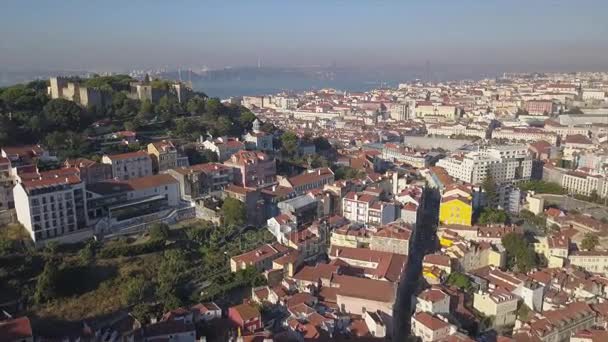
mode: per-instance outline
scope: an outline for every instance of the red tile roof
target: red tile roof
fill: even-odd
[[[19,341],[33,336],[30,321],[28,317],[22,317],[14,319],[0,322],[0,342],[8,342]]]

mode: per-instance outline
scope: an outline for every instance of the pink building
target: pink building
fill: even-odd
[[[245,187],[258,188],[268,185],[276,181],[276,165],[275,160],[264,153],[259,151],[247,151],[243,150],[234,154],[228,160],[224,162],[225,165],[231,167],[235,170],[234,175],[234,184]]]

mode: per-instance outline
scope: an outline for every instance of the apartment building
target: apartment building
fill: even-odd
[[[440,224],[455,224],[468,226],[472,226],[472,217],[473,211],[472,202],[472,198],[470,198],[459,196],[450,196],[441,198],[439,220]]]
[[[605,176],[601,176],[580,171],[571,171],[564,169],[555,167],[551,165],[546,164],[543,168],[543,180],[557,183],[567,190],[571,194],[579,194],[589,196],[594,192],[598,194],[600,197],[604,197],[608,196],[608,178]]]
[[[258,188],[270,185],[276,181],[276,166],[275,159],[270,157],[264,153],[259,151],[239,151],[231,156],[231,157],[223,163],[225,165],[234,169],[234,183],[239,186],[255,188]]]
[[[494,317],[492,324],[492,327],[496,329],[507,326],[514,325],[517,317],[517,313],[519,298],[508,291],[501,288],[492,288],[485,291],[479,291],[474,294],[473,303],[473,307],[478,311],[487,317]]]
[[[279,186],[283,186],[288,188],[292,188],[298,195],[302,195],[312,190],[321,189],[326,185],[334,183],[334,172],[328,167],[319,168],[308,170],[301,174],[293,177],[279,177]]]
[[[387,224],[396,220],[396,208],[393,203],[381,201],[378,196],[367,193],[355,192],[348,192],[342,200],[343,216],[350,221],[365,224],[378,226]]]
[[[412,230],[410,226],[406,224],[395,222],[379,228],[374,232],[371,235],[369,242],[369,248],[372,250],[407,255],[409,254],[410,245]]]
[[[573,251],[568,255],[568,259],[571,265],[577,266],[582,268],[589,272],[600,273],[606,275],[608,274],[608,252],[602,251]]]
[[[516,182],[530,179],[532,171],[532,159],[528,154],[527,146],[519,145],[509,145],[505,146],[496,146],[478,151],[455,155],[442,159],[437,162],[436,166],[444,168],[450,176],[470,184],[479,185],[490,175],[496,183]]]
[[[487,128],[467,126],[462,124],[448,125],[431,124],[426,126],[427,134],[432,135],[448,136],[457,135],[477,137],[483,139],[487,138],[488,132]]]
[[[350,276],[346,275],[334,275],[331,282],[331,286],[337,288],[336,301],[339,309],[342,313],[362,315],[368,311],[375,312],[379,312],[392,318],[393,308],[396,297],[397,284],[391,282]]]
[[[551,114],[554,112],[555,108],[553,101],[547,100],[531,100],[526,102],[524,108],[528,113],[529,115],[546,116]]]
[[[450,296],[439,288],[432,287],[423,291],[417,296],[416,301],[416,312],[426,312],[432,314],[450,314]]]
[[[546,141],[553,145],[557,144],[558,137],[556,133],[543,130],[538,128],[529,127],[527,128],[497,128],[492,131],[492,139],[504,139],[514,141],[524,141],[533,142],[543,140],[541,141]]]
[[[445,317],[432,315],[426,312],[419,312],[411,316],[411,330],[412,334],[420,338],[421,342],[435,342],[444,340],[457,331],[457,327],[449,323]]]
[[[223,162],[229,159],[233,155],[238,152],[245,149],[245,144],[236,138],[220,137],[215,139],[209,138],[204,140],[202,136],[199,141],[203,148],[211,151],[215,153],[218,157],[218,161]]]
[[[111,165],[107,164],[100,163],[84,158],[78,158],[74,159],[68,159],[65,161],[63,166],[67,168],[74,168],[78,169],[81,179],[87,184],[89,184],[102,181],[107,180],[112,178],[112,169]]]
[[[8,158],[0,157],[0,211],[6,210],[14,208],[13,189],[13,179],[10,174],[11,166],[10,160]]]
[[[405,163],[418,168],[424,168],[430,165],[434,158],[430,155],[423,151],[417,151],[410,148],[391,143],[385,143],[382,149],[382,159],[393,161],[401,163]]]
[[[52,171],[41,173],[37,179],[25,180],[17,184],[13,191],[16,211],[18,220],[26,229],[35,243],[45,243],[49,241],[68,242],[76,242],[92,236],[92,231],[87,228],[88,222],[86,214],[87,210],[87,204],[85,198],[85,186],[78,175],[78,171],[73,169],[71,173]]]
[[[225,165],[217,163],[206,163],[204,164],[198,164],[191,166],[171,169],[166,172],[179,181],[180,193],[183,199],[192,200],[210,195],[220,195],[226,186],[233,183],[233,169]]]
[[[274,150],[273,143],[273,136],[261,131],[261,126],[260,121],[256,118],[252,124],[252,130],[243,136],[243,139],[248,149],[253,149],[268,152]]]
[[[428,120],[429,119],[446,120],[455,121],[459,116],[459,109],[455,105],[447,104],[435,103],[428,101],[421,101],[416,103],[415,114],[416,118]]]
[[[595,323],[597,314],[593,310],[586,302],[573,302],[561,308],[544,312],[540,315],[525,323],[516,331],[513,337],[517,341],[521,340],[524,341],[529,340],[545,342],[569,342],[572,336],[579,332],[592,327]]]
[[[178,161],[178,153],[176,148],[172,142],[168,140],[162,140],[162,141],[151,143],[147,145],[147,151],[151,158],[152,159],[153,171],[155,173],[163,172],[177,167]]]
[[[273,244],[266,244],[256,249],[230,258],[230,263],[231,271],[234,272],[245,269],[249,267],[254,267],[259,273],[272,268],[272,261],[284,255],[289,252],[289,248],[277,243]]]
[[[153,174],[152,158],[144,151],[133,152],[113,155],[104,155],[102,158],[102,163],[110,165],[112,168],[112,175],[114,179],[127,180],[135,178],[139,178],[149,176]]]

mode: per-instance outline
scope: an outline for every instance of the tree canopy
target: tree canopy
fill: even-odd
[[[518,271],[526,273],[538,265],[538,261],[533,248],[523,235],[515,233],[509,233],[504,236],[501,241],[507,253],[508,263],[507,263],[510,268],[516,267]]]
[[[223,216],[225,224],[237,226],[242,225],[246,222],[246,209],[244,203],[236,199],[230,197],[225,199],[221,209]]]
[[[599,238],[596,234],[590,233],[586,233],[582,241],[581,242],[581,248],[582,248],[589,251],[594,250],[599,243]]]

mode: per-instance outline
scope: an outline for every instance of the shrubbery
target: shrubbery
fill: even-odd
[[[139,244],[129,245],[125,245],[113,246],[102,249],[98,255],[102,258],[113,258],[123,256],[133,256],[137,255],[150,253],[158,251],[164,248],[165,244],[165,240],[152,240],[147,242]]]

